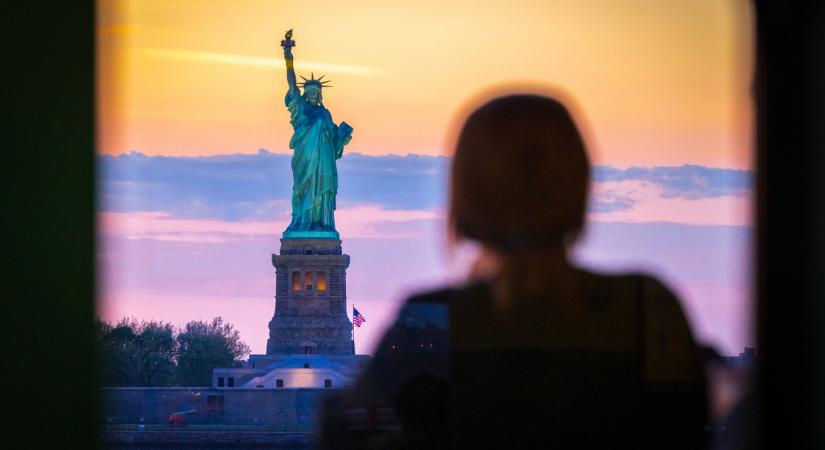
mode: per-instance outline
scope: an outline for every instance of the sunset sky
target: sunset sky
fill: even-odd
[[[136,149],[146,154],[203,155],[256,152],[260,147],[282,153],[291,132],[283,102],[286,85],[280,41],[287,29],[294,28],[296,70],[303,75],[325,73],[335,84],[323,96],[335,119],[353,124],[356,131],[348,150],[366,154],[445,154],[445,134],[461,104],[493,85],[516,82],[549,84],[564,89],[578,102],[592,133],[595,161],[621,166],[697,164],[742,168],[749,167],[750,68],[749,19],[739,0],[534,1],[530,2],[476,1],[336,1],[332,2],[183,0],[171,2],[101,1],[99,16],[101,153],[116,154]]]
[[[444,192],[451,130],[469,101],[488,89],[503,86],[545,86],[565,93],[585,134],[596,169],[588,233],[576,253],[581,263],[609,270],[643,269],[656,273],[681,295],[697,335],[729,354],[753,343],[748,325],[751,213],[751,16],[745,0],[609,1],[357,1],[313,2],[180,0],[174,2],[104,1],[98,2],[98,152],[100,156],[101,314],[112,321],[126,315],[180,322],[221,315],[237,326],[255,353],[265,351],[266,327],[274,305],[274,271],[267,261],[289,219],[289,116],[283,103],[286,85],[280,40],[287,29],[294,28],[296,71],[304,76],[326,74],[335,87],[324,90],[324,102],[336,122],[345,120],[356,129],[340,163],[341,183],[336,221],[353,264],[349,272],[349,298],[368,319],[357,340],[358,350],[368,352],[405,294],[447,281],[461,272],[460,256],[452,261],[443,249]]]

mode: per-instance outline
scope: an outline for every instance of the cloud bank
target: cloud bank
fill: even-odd
[[[167,212],[181,218],[235,220],[285,220],[290,209],[291,181],[290,155],[261,150],[256,154],[240,154],[198,157],[178,157],[148,156],[135,152],[116,156],[99,155],[101,204],[102,210],[112,212],[149,211]],[[389,210],[441,210],[445,209],[449,161],[447,157],[416,155],[369,156],[351,152],[338,162],[339,186],[338,204],[340,209],[368,203]],[[745,199],[751,194],[752,176],[751,171],[685,165],[676,167],[633,167],[622,169],[609,166],[594,167],[594,187],[590,207],[591,213],[633,212],[646,199],[693,201],[726,198]]]
[[[624,169],[619,169],[609,166],[598,166],[594,168],[594,180],[598,182],[637,181],[646,182],[659,186],[663,189],[662,198],[679,198],[692,199],[713,198],[725,196],[748,196],[752,188],[752,171],[714,168],[688,164],[675,167],[632,167]]]

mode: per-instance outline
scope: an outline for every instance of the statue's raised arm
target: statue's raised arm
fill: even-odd
[[[292,30],[288,30],[281,42],[284,52],[289,88],[285,97],[285,103],[290,115],[290,122],[294,131],[288,145],[292,152],[291,165],[293,178],[292,219],[283,236],[285,238],[339,239],[334,220],[338,183],[336,162],[343,154],[344,146],[350,142],[353,130],[346,122],[336,125],[323,103],[322,89],[332,87],[323,74],[317,79],[312,72],[309,79],[301,75],[303,82],[297,82],[293,65],[292,48],[296,45],[292,39]]]
[[[292,28],[285,33],[284,40],[281,41],[281,45],[284,50],[284,55],[287,71],[287,79],[289,92],[296,95],[300,95],[297,84],[294,68],[294,60],[291,49],[295,46],[295,41],[291,39],[292,37]]]

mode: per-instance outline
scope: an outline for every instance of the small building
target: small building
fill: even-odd
[[[360,372],[370,360],[368,355],[332,355],[310,354],[294,354],[275,357],[268,355],[251,355],[247,364],[251,367],[245,368],[219,368],[213,370],[212,388],[253,388],[276,389],[305,388],[347,388],[354,382]]]

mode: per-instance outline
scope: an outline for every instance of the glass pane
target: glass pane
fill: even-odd
[[[325,5],[322,14],[277,2],[248,3],[203,0],[171,2],[98,2],[97,69],[100,318],[110,325],[105,334],[124,349],[138,341],[128,336],[172,336],[158,375],[140,376],[110,367],[104,385],[178,389],[211,385],[211,371],[186,375],[179,343],[233,326],[238,345],[223,369],[237,369],[237,387],[273,387],[272,377],[241,375],[245,370],[265,370],[281,353],[308,359],[333,351],[348,355],[373,355],[387,330],[415,329],[418,351],[444,349],[445,312],[402,307],[411,294],[463,283],[470,272],[486,264],[475,245],[460,242],[449,252],[446,228],[452,147],[447,137],[455,133],[457,113],[487,88],[527,81],[565,94],[584,135],[593,169],[586,228],[569,255],[581,267],[600,273],[646,272],[657,277],[678,296],[697,342],[716,349],[732,365],[755,358],[750,309],[752,214],[751,104],[752,42],[748,1],[616,1],[493,2],[481,9],[473,2],[407,4],[375,1]],[[321,235],[333,244],[318,251],[302,248],[282,256],[325,263],[292,265],[277,275],[269,261],[292,218],[292,120],[284,100],[288,87],[279,31],[262,19],[295,16],[295,67],[298,76],[332,78],[336,87],[323,91],[323,103],[340,126],[345,119],[355,130],[335,164],[342,192],[334,211],[338,238],[327,231],[309,231],[307,243]],[[732,382],[714,384],[716,414],[727,412],[741,391],[739,371]],[[290,302],[293,291],[332,289],[347,297],[341,302],[299,294]],[[289,309],[306,305],[305,315],[273,319],[274,295]],[[315,329],[316,314],[334,315],[340,329]],[[309,330],[323,333],[323,346],[303,348]],[[203,396],[174,401],[203,410]],[[353,22],[317,20],[318,16],[352,18]],[[336,389],[355,380],[333,378]],[[387,17],[415,17],[414,21],[386,21]]]

